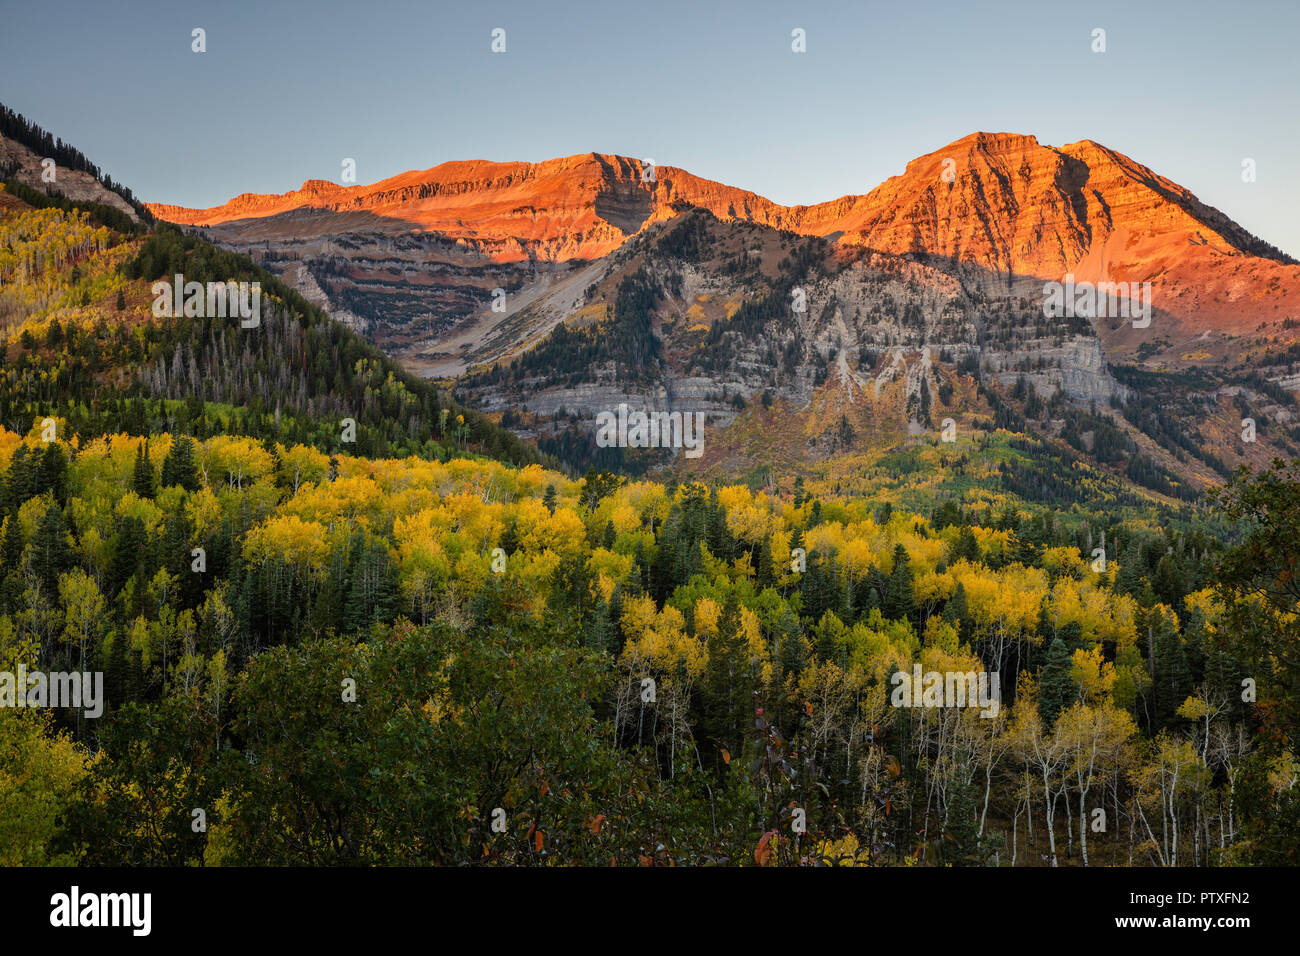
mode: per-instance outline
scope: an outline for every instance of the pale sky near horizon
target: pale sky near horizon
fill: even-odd
[[[789,204],[809,204],[870,190],[917,157],[978,130],[1032,134],[1049,146],[1093,138],[1184,186],[1265,240],[1300,259],[1300,79],[1293,46],[1300,33],[1300,3],[1120,2],[1057,6],[1043,0],[992,2],[653,2],[319,2],[145,0],[120,6],[98,2],[0,0],[0,100],[74,146],[144,200],[198,207],[217,205],[242,192],[285,192],[312,178],[338,181],[343,157],[356,158],[359,183],[455,159],[530,160],[597,151],[652,159]],[[193,28],[206,30],[207,53],[191,52]],[[490,51],[494,27],[506,29],[506,53]],[[806,31],[807,53],[790,51],[794,28]],[[1106,29],[1106,53],[1092,52],[1092,30]],[[1244,158],[1256,160],[1257,181],[1242,183]]]

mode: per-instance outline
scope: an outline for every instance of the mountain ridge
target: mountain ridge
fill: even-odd
[[[739,219],[818,236],[844,231],[853,222],[851,214],[881,205],[877,197],[896,191],[899,185],[920,177],[927,180],[941,179],[942,160],[953,159],[953,182],[960,168],[972,169],[971,155],[985,156],[990,169],[1011,150],[1033,150],[1083,162],[1103,160],[1176,205],[1191,209],[1200,225],[1217,233],[1235,250],[1295,266],[1296,260],[1263,242],[1215,208],[1202,203],[1190,191],[1116,150],[1087,138],[1060,147],[1044,146],[1031,134],[974,132],[908,162],[903,173],[889,178],[865,193],[852,193],[819,203],[783,205],[750,190],[704,178],[674,166],[647,167],[641,160],[617,154],[586,152],[540,161],[451,160],[425,169],[403,172],[370,184],[338,184],[322,179],[306,179],[298,189],[279,193],[242,193],[217,206],[201,208],[161,203],[145,203],[155,214],[181,225],[219,225],[246,218],[266,218],[306,207],[337,212],[399,206],[406,202],[463,194],[473,188],[511,189],[596,165],[606,172],[605,186],[643,185],[661,209],[682,202],[708,210],[723,219]],[[594,183],[591,176],[578,175],[574,184],[577,193]],[[959,165],[954,153],[968,161]]]
[[[809,205],[783,206],[751,191],[713,181],[672,166],[646,167],[638,160],[612,154],[583,153],[541,162],[452,161],[365,185],[339,185],[316,179],[284,194],[243,194],[208,210],[147,203],[154,215],[182,225],[211,227],[217,240],[230,244],[325,240],[336,235],[427,235],[446,241],[453,256],[469,263],[559,263],[604,258],[653,223],[675,218],[688,208],[704,208],[723,221],[747,222],[888,253],[942,257],[980,283],[1005,282],[1024,296],[1032,287],[1021,280],[1155,281],[1153,305],[1206,328],[1243,331],[1255,315],[1241,299],[1248,286],[1275,287],[1281,305],[1300,307],[1300,265],[1183,187],[1115,150],[1087,138],[1058,148],[1042,145],[1030,134],[975,132],[908,162],[904,171],[867,192]]]
[[[210,211],[149,207],[159,216],[198,226],[217,243],[248,252],[421,374],[455,379],[458,393],[544,448],[584,467],[591,461],[584,421],[621,401],[707,411],[719,453],[734,465],[748,455],[724,436],[758,397],[788,410],[808,437],[786,451],[810,464],[883,439],[911,442],[947,415],[966,425],[1025,428],[1160,490],[1207,486],[1237,462],[1285,450],[1295,437],[1293,404],[1300,319],[1300,266],[1182,186],[1120,152],[1087,138],[1054,148],[1024,134],[975,132],[914,159],[871,191],[795,207],[678,169],[611,154],[583,153],[535,164],[461,160],[355,187],[310,180],[290,194],[242,196]],[[1152,319],[1145,325],[1111,313],[1052,317],[1044,309],[1047,282],[1142,284]],[[1244,445],[1233,438],[1239,420],[1272,421],[1267,444]],[[797,289],[807,311],[790,305]]]

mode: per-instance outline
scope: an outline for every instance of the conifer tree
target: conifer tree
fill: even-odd
[[[893,568],[889,574],[883,601],[882,613],[888,618],[897,619],[909,619],[914,610],[914,600],[909,558],[906,548],[901,544],[896,544],[893,555]]]
[[[1049,645],[1044,663],[1040,671],[1038,709],[1045,728],[1052,727],[1060,713],[1077,695],[1074,683],[1070,675],[1071,667],[1071,659],[1064,642],[1059,637],[1053,639]]]
[[[154,482],[155,474],[153,466],[148,457],[147,446],[147,441],[143,441],[138,447],[137,455],[133,473],[132,488],[140,498],[152,498],[154,494]]]
[[[1155,624],[1154,688],[1156,701],[1156,714],[1158,726],[1165,726],[1179,719],[1176,712],[1192,691],[1192,679],[1181,637],[1166,616],[1162,615]]]
[[[58,593],[58,576],[72,566],[74,557],[68,538],[68,526],[61,509],[55,503],[50,502],[35,532],[32,544],[32,567],[40,582],[46,600],[56,600]]]

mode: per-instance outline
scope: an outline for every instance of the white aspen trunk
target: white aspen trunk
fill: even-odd
[[[1080,824],[1080,846],[1083,866],[1087,867],[1089,864],[1087,842],[1087,828],[1086,797],[1088,792],[1088,788],[1081,788],[1079,796]]]

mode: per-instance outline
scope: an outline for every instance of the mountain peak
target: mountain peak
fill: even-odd
[[[978,282],[1007,282],[1013,277],[1059,280],[1068,272],[1081,281],[1148,281],[1157,275],[1221,289],[1223,293],[1180,303],[1181,308],[1225,318],[1241,312],[1230,289],[1234,270],[1248,259],[1261,278],[1296,285],[1295,263],[1177,184],[1107,146],[1085,139],[1058,148],[1042,144],[1031,134],[976,131],[909,162],[903,172],[868,192],[808,206],[784,207],[753,193],[661,165],[648,172],[641,159],[593,151],[537,162],[453,161],[368,184],[342,186],[323,180],[307,180],[298,191],[275,195],[244,194],[221,206],[201,211],[157,204],[149,207],[158,217],[185,224],[213,226],[234,241],[322,239],[345,233],[400,235],[416,231],[441,235],[472,259],[497,261],[596,259],[605,256],[653,222],[670,219],[690,207],[704,208],[721,220],[750,222],[889,253],[944,258]],[[1183,286],[1181,281],[1163,282],[1155,301]]]

